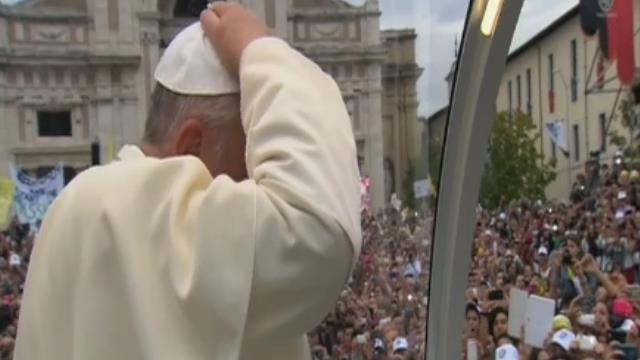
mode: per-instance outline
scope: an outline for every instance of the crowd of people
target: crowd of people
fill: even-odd
[[[549,203],[521,201],[494,212],[480,210],[478,214],[469,283],[466,294],[466,325],[463,339],[466,358],[531,359],[637,359],[640,340],[638,329],[640,322],[640,179],[638,171],[604,165],[598,175],[598,185],[585,176],[579,176],[570,197],[570,201]],[[529,294],[553,300],[556,314],[548,326],[549,332],[542,346],[534,347],[527,343],[525,334],[508,330],[511,289],[520,289]]]
[[[595,187],[586,176],[579,176],[569,200],[562,202],[518,201],[493,211],[478,209],[470,273],[466,294],[465,322],[462,337],[463,359],[637,359],[640,344],[640,174],[635,170],[615,169],[604,166]],[[318,327],[308,334],[314,360],[424,359],[432,226],[431,216],[418,216],[407,210],[400,212],[391,209],[374,217],[365,212],[363,216],[363,250],[351,276],[335,307]],[[34,236],[28,227],[14,221],[7,231],[0,233],[0,359],[10,359],[15,339],[21,295]],[[513,288],[551,300],[555,303],[555,315],[548,325],[549,332],[541,348],[528,344],[522,327],[518,335],[509,330],[509,307]]]
[[[600,167],[596,179],[579,175],[568,201],[519,201],[491,211],[479,208],[472,252],[472,261],[466,293],[465,324],[462,339],[463,359],[637,359],[640,343],[640,173],[619,165]],[[363,220],[364,247],[360,260],[336,307],[319,327],[309,334],[314,359],[424,359],[431,232],[430,217],[414,217],[405,211],[399,215],[392,210],[376,217],[365,216]],[[541,346],[528,344],[524,325],[516,332],[509,330],[509,312],[512,288],[553,302],[554,316],[550,319],[536,319],[548,332]]]
[[[13,359],[13,351],[17,330],[18,318],[23,287],[26,276],[29,259],[33,243],[34,234],[28,225],[21,225],[14,219],[6,231],[0,233],[0,360],[9,359]]]
[[[309,336],[314,360],[337,359],[363,360],[372,359],[424,359],[427,294],[430,242],[430,222],[421,220],[407,210],[401,213],[391,210],[387,214],[373,217],[365,213],[363,217],[363,251],[348,284],[342,293],[335,308],[326,318],[323,323],[311,332]]]

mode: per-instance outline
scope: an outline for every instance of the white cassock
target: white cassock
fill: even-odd
[[[242,54],[240,76],[242,122],[247,136],[246,162],[250,179],[237,184],[225,175],[213,178],[198,158],[187,156],[160,160],[144,156],[137,147],[126,147],[121,153],[121,160],[83,172],[60,195],[49,210],[33,249],[20,316],[16,350],[17,360],[59,359],[72,360],[157,359],[308,359],[310,355],[305,333],[318,324],[334,305],[361,248],[359,178],[354,139],[349,118],[337,84],[310,61],[278,39],[268,38],[255,41]]]

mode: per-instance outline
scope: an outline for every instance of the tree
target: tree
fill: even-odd
[[[481,185],[480,202],[485,208],[496,209],[501,203],[524,199],[533,200],[545,200],[545,188],[555,179],[556,175],[552,163],[544,163],[544,156],[539,153],[536,145],[540,135],[534,132],[535,127],[531,118],[521,113],[517,113],[510,117],[507,113],[500,113],[495,121],[489,141],[488,159]]]
[[[623,151],[626,163],[634,168],[640,165],[640,145],[637,140],[640,134],[640,124],[638,121],[638,114],[635,113],[633,100],[631,97],[620,101],[618,108],[618,113],[614,114],[612,121],[620,121],[621,126],[628,134],[622,134],[615,130],[610,130],[608,133],[609,143],[615,146],[619,149]]]

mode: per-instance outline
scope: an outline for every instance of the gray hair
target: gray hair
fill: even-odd
[[[188,119],[198,119],[213,127],[219,127],[231,124],[235,121],[240,121],[240,97],[239,93],[213,96],[185,95],[174,92],[157,83],[151,97],[151,104],[147,118],[143,141],[151,145],[161,146],[180,125],[180,124]],[[220,141],[220,145],[224,146],[224,141]]]

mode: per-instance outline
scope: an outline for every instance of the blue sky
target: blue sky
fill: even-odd
[[[454,42],[456,37],[460,38],[469,0],[379,0],[382,12],[381,24],[383,28],[415,28],[419,36],[416,53],[419,65],[425,69],[418,86],[421,115],[429,115],[446,104],[448,98],[447,85],[444,79],[450,68],[454,57]],[[521,44],[576,4],[579,0],[525,0],[512,45],[512,49]],[[1,4],[11,4],[22,0],[0,0]],[[365,0],[345,0],[356,5],[362,4]]]

